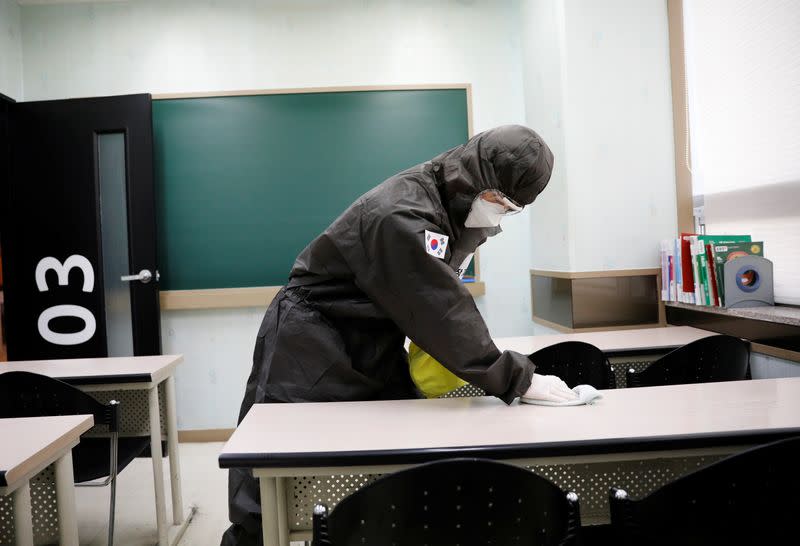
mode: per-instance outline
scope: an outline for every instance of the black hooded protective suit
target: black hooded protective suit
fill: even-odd
[[[359,198],[297,257],[288,282],[269,306],[257,335],[253,365],[239,415],[240,422],[254,403],[393,399],[418,397],[410,376],[404,341],[406,336],[459,377],[509,403],[528,389],[534,367],[524,354],[498,351],[474,302],[456,272],[467,256],[500,228],[465,228],[464,223],[474,198],[483,190],[497,189],[521,205],[530,204],[549,182],[554,156],[540,137],[528,128],[512,125],[483,132],[462,145],[394,176]],[[223,544],[254,544],[261,540],[259,486],[249,471],[233,469],[229,474],[230,517],[234,525],[224,534]],[[447,236],[448,242],[443,258],[436,257],[426,252],[425,231]]]

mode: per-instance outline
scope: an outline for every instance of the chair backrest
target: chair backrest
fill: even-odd
[[[627,387],[655,386],[740,380],[748,379],[750,350],[749,343],[735,337],[724,335],[715,335],[692,342],[665,355],[640,372],[627,371]]]
[[[640,500],[632,500],[621,490],[615,488],[610,491],[610,501],[612,525],[618,543],[629,544],[706,546],[748,544],[790,544],[797,528],[797,519],[800,512],[800,472],[796,466],[800,456],[800,437],[772,443],[729,457],[673,481]]]
[[[571,388],[581,384],[588,384],[598,389],[616,388],[616,381],[607,358],[601,350],[592,344],[576,341],[567,341],[546,347],[529,355],[529,359],[537,366],[536,373],[544,375],[555,375],[562,379]]]
[[[372,544],[411,546],[484,545],[576,545],[580,531],[580,516],[577,496],[573,493],[566,493],[547,480],[523,468],[484,459],[452,459],[422,465],[382,477],[341,501],[327,519],[327,537],[314,543],[341,546]]]
[[[62,415],[93,414],[95,425],[108,425],[110,433],[117,431],[117,419],[116,406],[103,404],[79,389],[59,380],[43,375],[27,372],[16,371],[0,374],[0,417],[32,417]]]

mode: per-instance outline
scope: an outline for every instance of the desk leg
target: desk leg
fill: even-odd
[[[30,488],[29,482],[24,484],[12,493],[12,499],[14,511],[15,544],[18,546],[33,546],[33,533]]]
[[[274,478],[268,478],[262,477],[260,480],[260,487],[262,511],[262,520],[263,546],[280,546],[279,525],[279,517],[277,501],[277,480]]]
[[[79,546],[75,498],[72,454],[71,450],[55,462],[56,495],[58,511],[60,545],[65,546]]]
[[[287,508],[286,485],[287,479],[285,478],[276,478],[276,502],[277,508],[279,541],[281,546],[290,546],[289,538]]]
[[[158,535],[158,542],[159,546],[168,546],[168,530],[166,518],[166,513],[161,444],[161,427],[159,409],[158,387],[154,386],[148,393],[149,397],[149,415],[150,419],[151,453],[154,477],[154,481],[156,508],[156,512]]]
[[[170,483],[172,498],[172,503],[173,521],[175,525],[179,525],[183,523],[184,518],[182,498],[182,493],[177,422],[177,410],[175,390],[175,382],[174,375],[170,375],[165,381],[166,399],[167,437],[169,462],[170,466]]]

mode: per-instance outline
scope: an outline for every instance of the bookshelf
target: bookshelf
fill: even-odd
[[[782,305],[734,309],[693,305],[677,302],[665,302],[667,324],[681,326],[690,326],[742,338],[750,341],[753,345],[753,351],[800,363],[800,307]]]

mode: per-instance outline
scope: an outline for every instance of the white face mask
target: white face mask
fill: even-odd
[[[484,197],[487,192],[483,192],[477,196],[473,202],[469,213],[465,222],[465,227],[472,228],[486,228],[499,226],[502,218],[507,215],[521,211],[523,209],[497,191],[490,201]]]
[[[495,227],[500,225],[501,220],[505,214],[506,210],[504,205],[487,201],[479,197],[473,203],[470,211],[465,222],[465,227],[474,228],[480,228]]]

